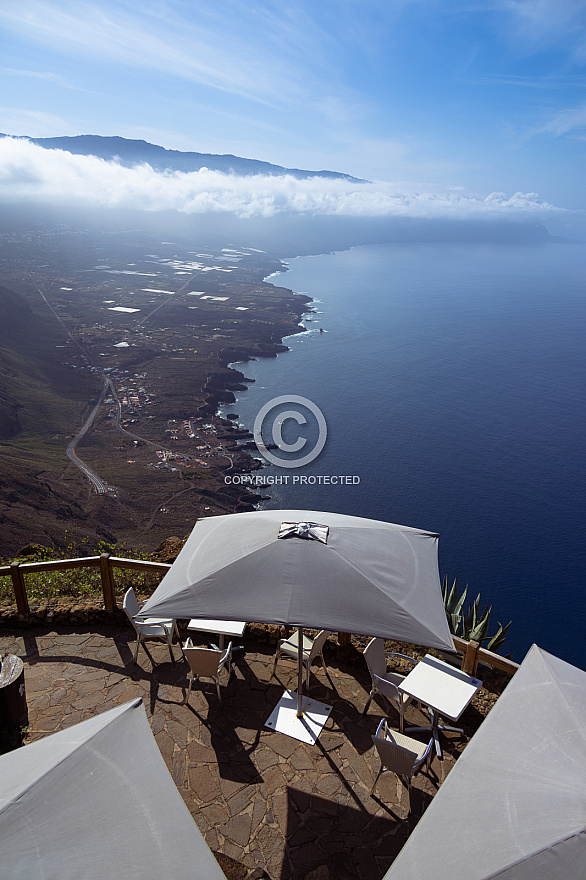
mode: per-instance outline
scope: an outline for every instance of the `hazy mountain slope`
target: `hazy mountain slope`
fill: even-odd
[[[314,171],[287,168],[263,161],[239,157],[230,154],[222,155],[204,153],[169,150],[142,140],[131,140],[116,136],[108,137],[92,135],[81,135],[73,137],[34,138],[22,138],[47,149],[58,149],[79,155],[92,155],[107,160],[116,160],[128,167],[146,163],[158,171],[173,170],[187,172],[196,171],[204,167],[213,170],[240,175],[262,175],[277,176],[290,175],[299,179],[316,177],[341,179],[350,181],[363,182],[346,174],[326,170]]]
[[[14,385],[16,372],[8,351],[0,347],[0,440],[8,439],[19,433],[21,426],[18,412],[21,405],[15,392]],[[25,329],[32,317],[32,310],[24,297],[0,285],[0,313],[2,317],[0,328],[0,339],[3,340]]]
[[[35,313],[23,295],[0,285],[0,469],[0,556],[31,541],[50,545],[56,535],[63,540],[67,532],[78,542],[89,534],[94,541],[113,537],[106,527],[88,509],[86,484],[74,468],[69,467],[63,451],[65,439],[53,440],[52,435],[64,429],[73,431],[82,418],[83,406],[77,401],[84,393],[87,399],[96,391],[96,378],[69,373],[60,363],[55,344],[62,341],[62,333],[54,322],[45,315]]]

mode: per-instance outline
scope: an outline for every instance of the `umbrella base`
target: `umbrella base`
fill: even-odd
[[[285,690],[284,694],[266,722],[265,726],[271,729],[285,734],[300,741],[313,745],[316,743],[332,709],[330,705],[319,702],[308,697],[302,697],[302,707],[303,713],[301,719],[297,715],[297,692]]]

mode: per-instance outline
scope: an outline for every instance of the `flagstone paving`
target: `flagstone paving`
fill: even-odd
[[[434,757],[429,775],[419,773],[414,782],[410,815],[407,790],[393,773],[383,773],[372,796],[370,791],[380,763],[371,740],[385,709],[374,701],[363,716],[370,680],[366,670],[330,661],[326,672],[316,665],[311,676],[311,697],[333,705],[333,710],[316,746],[306,745],[263,726],[285,687],[296,688],[296,668],[291,661],[281,660],[272,678],[274,647],[244,639],[245,655],[235,661],[235,674],[222,678],[222,707],[211,682],[195,683],[188,705],[185,701],[188,668],[175,645],[176,665],[171,664],[166,645],[148,642],[146,653],[141,646],[137,664],[133,664],[134,632],[128,627],[93,624],[84,629],[60,626],[0,632],[0,654],[9,651],[23,657],[30,725],[24,742],[31,742],[136,697],[142,697],[158,747],[185,802],[208,843],[230,877],[231,858],[240,864],[240,877],[267,876],[273,880],[339,880],[382,877],[453,764],[462,743],[457,739],[448,742],[443,762]],[[421,721],[423,715],[411,705],[407,715]],[[398,718],[390,714],[390,722],[396,726]]]

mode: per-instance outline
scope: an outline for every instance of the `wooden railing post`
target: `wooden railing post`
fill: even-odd
[[[468,642],[462,663],[462,671],[467,674],[475,677],[477,672],[478,660],[478,650],[480,646],[477,641],[472,640]]]
[[[114,583],[112,569],[109,562],[110,554],[106,552],[101,554],[100,559],[100,567],[101,579],[105,608],[108,610],[113,610],[117,607],[116,603]]]
[[[20,570],[19,563],[15,561],[10,564],[10,572],[12,580],[14,593],[18,612],[21,615],[25,615],[29,613],[29,607],[25,583],[22,571]]]

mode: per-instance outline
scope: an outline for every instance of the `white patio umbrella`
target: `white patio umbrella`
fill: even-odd
[[[217,862],[179,794],[153,737],[141,699],[135,699],[0,757],[0,876],[30,880],[99,880],[117,878],[141,880],[226,880]]]
[[[464,751],[385,876],[385,880],[485,880],[498,877],[504,880],[576,880],[586,878],[586,672],[573,666],[533,645],[514,677]]]
[[[141,615],[180,618],[211,618],[260,622],[365,634],[454,651],[442,600],[437,558],[438,535],[408,527],[336,513],[301,510],[268,510],[199,519],[173,566],[141,610]],[[303,670],[299,651],[299,681]]]

